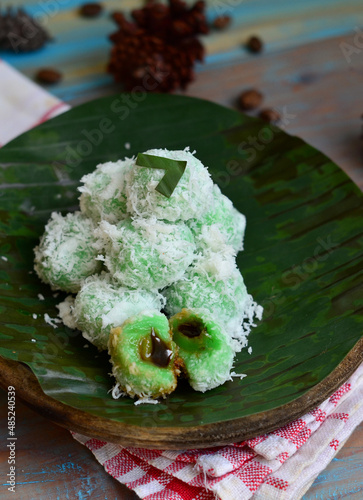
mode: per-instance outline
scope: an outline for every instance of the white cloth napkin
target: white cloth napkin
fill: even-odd
[[[314,410],[297,420],[271,433],[244,442],[216,448],[182,451],[152,450],[128,448],[74,433],[73,437],[89,448],[108,473],[134,491],[145,500],[243,500],[299,500],[307,490],[318,475],[329,463],[344,444],[353,431],[363,420],[363,363],[347,382],[327,400]],[[38,124],[69,109],[68,105],[54,97],[0,59],[0,145],[4,144],[21,133]]]
[[[70,106],[61,101],[24,76],[4,61],[0,59],[0,147],[22,133],[35,126],[69,109]]]

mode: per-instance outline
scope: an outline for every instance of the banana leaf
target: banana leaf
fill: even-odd
[[[362,360],[363,253],[362,238],[363,195],[339,167],[324,155],[300,139],[260,120],[200,99],[174,95],[119,94],[81,105],[20,136],[0,150],[0,357],[24,363],[30,367],[46,395],[92,417],[102,417],[121,425],[130,425],[156,432],[174,428],[182,434],[211,425],[227,438],[229,426],[238,423],[241,437],[245,436],[251,421],[261,421],[259,432],[263,432],[274,410],[286,408],[281,422],[294,418],[287,408],[298,401],[300,415],[334,390],[337,384],[328,377],[340,370],[340,384]],[[264,308],[263,320],[250,333],[251,354],[245,349],[237,355],[234,371],[248,376],[244,379],[236,378],[205,394],[194,391],[182,382],[174,393],[156,405],[135,405],[130,398],[113,399],[109,391],[114,383],[107,353],[100,353],[78,333],[53,320],[57,317],[56,305],[66,297],[42,284],[33,270],[33,251],[52,211],[64,213],[78,209],[79,179],[102,162],[115,160],[154,148],[184,149],[187,145],[210,170],[213,179],[247,218],[245,250],[238,255],[238,264],[250,293]]]

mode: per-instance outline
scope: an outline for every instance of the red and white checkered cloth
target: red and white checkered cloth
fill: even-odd
[[[317,408],[295,421],[271,433],[243,442],[215,448],[183,451],[150,450],[120,446],[74,433],[74,438],[88,447],[109,474],[135,492],[141,498],[147,500],[238,500],[281,500],[300,499],[318,475],[329,463],[340,449],[359,423],[363,421],[363,363],[346,383],[327,400]]]
[[[354,430],[363,420],[363,363],[347,382],[327,400],[314,410],[295,421],[271,433],[244,442],[208,449],[183,451],[149,450],[137,448],[127,448],[74,433],[73,437],[89,448],[108,473],[134,491],[143,499],[152,500],[245,500],[297,500],[301,498],[321,471],[326,467]],[[6,123],[6,127],[0,127],[0,145],[4,144],[20,133],[70,108],[55,98],[0,60],[0,123]]]

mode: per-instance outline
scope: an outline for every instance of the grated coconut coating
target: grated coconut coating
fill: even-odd
[[[134,165],[127,176],[127,210],[136,217],[154,217],[172,222],[179,220],[186,220],[202,216],[211,207],[213,183],[207,168],[187,149],[178,151],[169,151],[165,149],[153,149],[146,151],[146,154],[164,157],[177,160],[187,160],[187,165],[183,174],[170,198],[166,197],[155,190],[160,180],[165,174],[164,170],[147,168]]]
[[[92,221],[79,212],[70,213],[63,217],[60,213],[53,212],[50,219],[45,227],[45,231],[38,246],[34,248],[35,256],[35,263],[34,268],[41,280],[51,286],[53,290],[60,289],[69,292],[77,292],[87,277],[100,271],[102,264],[96,259],[98,251],[93,248],[96,240],[93,234],[94,226]]]
[[[95,233],[99,238],[99,245],[104,248],[104,261],[107,268],[116,280],[122,284],[133,288],[158,289],[165,287],[181,277],[195,257],[195,243],[190,229],[182,222],[172,224],[152,218],[153,219],[129,219],[121,222],[117,225],[112,225],[103,220]]]
[[[117,327],[122,325],[126,319],[137,314],[146,309],[154,309],[161,310],[163,303],[163,299],[161,295],[156,292],[151,292],[144,290],[135,290],[115,284],[107,274],[88,278],[84,283],[80,291],[76,296],[73,309],[74,322],[82,332],[83,336],[101,350],[106,349],[111,328]]]
[[[71,329],[76,329],[77,327],[75,320],[73,310],[74,312],[74,304],[75,300],[74,297],[70,295],[71,296],[67,296],[65,300],[57,305],[56,307],[57,307],[59,311],[58,315],[61,319],[63,321],[64,325]]]
[[[110,162],[98,165],[93,172],[82,177],[81,181],[84,185],[77,189],[82,193],[79,199],[81,212],[96,221],[105,220],[111,223],[115,223],[127,217],[126,201],[126,175],[129,171],[133,163],[133,159],[125,159],[124,161]]]
[[[201,250],[210,249],[217,252],[219,251],[221,241],[226,244],[231,245],[236,253],[243,249],[243,241],[246,224],[246,219],[244,215],[235,209],[231,201],[225,196],[221,192],[218,186],[214,184],[213,189],[213,199],[211,208],[201,217],[188,221],[188,225],[191,229],[195,237],[197,248]]]
[[[233,344],[236,351],[247,345],[247,336],[253,324],[253,318],[260,315],[260,309],[248,293],[241,274],[236,265],[231,248],[231,253],[226,255],[210,252],[196,260],[195,264],[188,269],[183,278],[174,283],[163,291],[166,301],[165,312],[170,315],[176,315],[182,308],[202,310],[218,323],[229,336],[235,340]]]

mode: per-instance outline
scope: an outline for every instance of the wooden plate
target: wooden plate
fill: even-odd
[[[303,396],[289,403],[268,411],[251,415],[226,422],[223,426],[219,423],[210,424],[188,427],[188,429],[176,427],[143,427],[116,422],[108,418],[98,417],[60,402],[48,396],[43,392],[37,379],[31,371],[22,363],[0,358],[0,385],[5,391],[11,385],[15,387],[17,396],[30,407],[52,421],[67,429],[93,437],[125,446],[144,447],[154,449],[187,449],[211,447],[245,440],[274,430],[301,416],[318,405],[333,393],[354,371],[363,360],[363,340],[360,340],[343,361],[330,375]]]
[[[322,154],[301,140],[265,123],[206,101],[180,96],[123,94],[84,104],[44,124],[14,140],[0,151],[1,182],[0,243],[0,325],[1,385],[15,385],[18,395],[34,408],[64,426],[88,435],[128,445],[156,448],[188,448],[212,446],[245,439],[274,429],[302,415],[328,397],[362,361],[363,252],[362,239],[363,195],[338,167]],[[170,397],[156,405],[134,405],[130,398],[113,400],[109,392],[113,384],[107,354],[100,354],[79,335],[58,323],[54,329],[44,318],[57,318],[56,304],[65,296],[55,294],[32,273],[33,250],[51,212],[55,210],[66,212],[77,207],[77,186],[82,175],[94,169],[96,164],[156,147],[178,149],[190,146],[209,169],[222,190],[247,217],[245,249],[238,257],[238,263],[249,291],[265,309],[263,320],[250,335],[251,355],[245,349],[237,357],[235,372],[249,375],[242,380],[238,378],[204,394],[194,392],[184,381]]]

